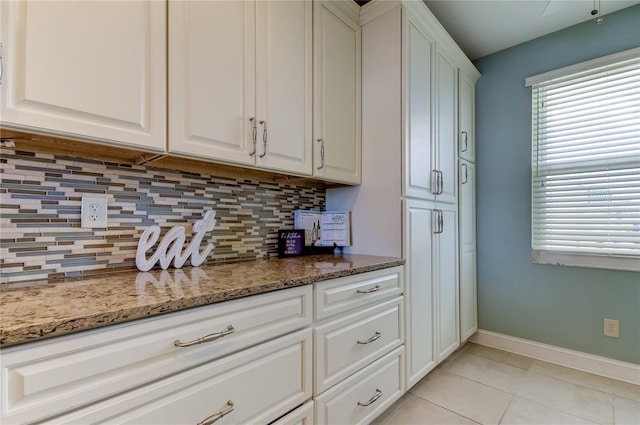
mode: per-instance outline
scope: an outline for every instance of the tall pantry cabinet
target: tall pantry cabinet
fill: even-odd
[[[479,73],[422,2],[393,2],[373,0],[361,9],[363,66],[362,83],[363,109],[362,133],[363,145],[363,183],[359,187],[330,189],[327,193],[327,208],[350,209],[353,217],[353,245],[350,252],[404,256],[406,260],[405,317],[407,360],[407,386],[411,387],[456,349],[476,330],[475,285],[475,249],[461,252],[460,248],[475,242],[473,194],[469,194],[473,179],[473,164],[459,162],[459,149],[466,155],[473,149],[473,108],[475,85]]]

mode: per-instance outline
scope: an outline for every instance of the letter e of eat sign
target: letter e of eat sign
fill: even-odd
[[[186,239],[184,226],[176,226],[169,230],[163,238],[153,255],[147,259],[146,255],[146,251],[153,247],[158,240],[160,233],[160,227],[156,225],[146,229],[141,236],[138,245],[136,255],[136,265],[139,270],[144,271],[148,271],[159,261],[162,269],[165,270],[173,263],[175,268],[181,268],[191,256],[190,262],[192,266],[198,266],[202,264],[213,248],[213,244],[210,243],[200,252],[200,245],[206,232],[211,231],[214,227],[216,223],[215,216],[215,211],[207,211],[203,218],[195,223],[193,227],[194,234],[189,245],[183,250],[184,244]]]

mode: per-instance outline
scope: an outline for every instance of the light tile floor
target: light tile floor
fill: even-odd
[[[482,346],[469,342],[419,382],[375,421],[374,425],[402,425],[415,424],[426,425],[467,424],[518,424],[541,425],[563,424],[640,425],[640,386],[633,385]]]

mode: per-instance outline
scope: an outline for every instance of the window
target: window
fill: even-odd
[[[631,270],[640,270],[640,48],[628,51],[532,77],[526,79],[526,85],[532,87],[532,239],[533,261],[537,263]]]

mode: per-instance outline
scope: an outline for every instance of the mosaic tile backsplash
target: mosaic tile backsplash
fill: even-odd
[[[215,210],[217,223],[213,231],[207,233],[201,245],[213,242],[214,248],[207,261],[214,262],[253,259],[277,254],[277,229],[293,228],[293,210],[298,209],[325,210],[325,189],[238,178],[220,177],[142,166],[118,164],[74,157],[3,150],[0,155],[0,281],[5,283],[134,269],[137,245],[140,235],[149,225],[160,225],[163,234],[173,226],[185,225],[188,243],[192,234],[192,225],[209,209]],[[105,194],[108,198],[108,229],[80,228],[80,208],[82,194]]]

